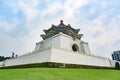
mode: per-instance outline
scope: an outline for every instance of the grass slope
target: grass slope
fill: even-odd
[[[56,68],[30,68],[26,69],[1,69],[0,72],[0,80],[120,80],[120,71],[115,70],[99,69],[72,69]]]

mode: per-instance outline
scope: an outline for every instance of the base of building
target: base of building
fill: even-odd
[[[0,69],[10,69],[23,68],[79,68],[92,69],[116,69],[113,67],[99,66],[86,65],[82,65],[81,63],[81,65],[75,64],[67,64],[63,63],[49,62],[43,62],[45,63],[41,63],[27,64],[21,65],[9,66],[1,67]]]

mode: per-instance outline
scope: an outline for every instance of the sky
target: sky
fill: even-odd
[[[39,34],[44,34],[43,29],[47,29],[51,27],[52,24],[57,25],[58,25],[60,20],[62,19],[64,20],[64,24],[68,25],[69,23],[73,28],[77,29],[81,29],[79,33],[84,35],[81,40],[88,42],[91,52],[91,54],[103,57],[111,58],[111,53],[113,53],[113,51],[117,51],[120,50],[120,1],[118,0],[0,0],[0,56],[11,56],[12,52],[15,52],[15,54],[22,55],[33,51],[37,42],[41,41],[42,39]]]

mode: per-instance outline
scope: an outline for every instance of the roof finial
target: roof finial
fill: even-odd
[[[63,20],[60,20],[60,23],[63,24]]]

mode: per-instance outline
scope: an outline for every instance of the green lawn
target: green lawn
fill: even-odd
[[[115,70],[99,69],[72,69],[56,68],[29,68],[27,69],[0,69],[0,80],[120,80],[120,71]]]

